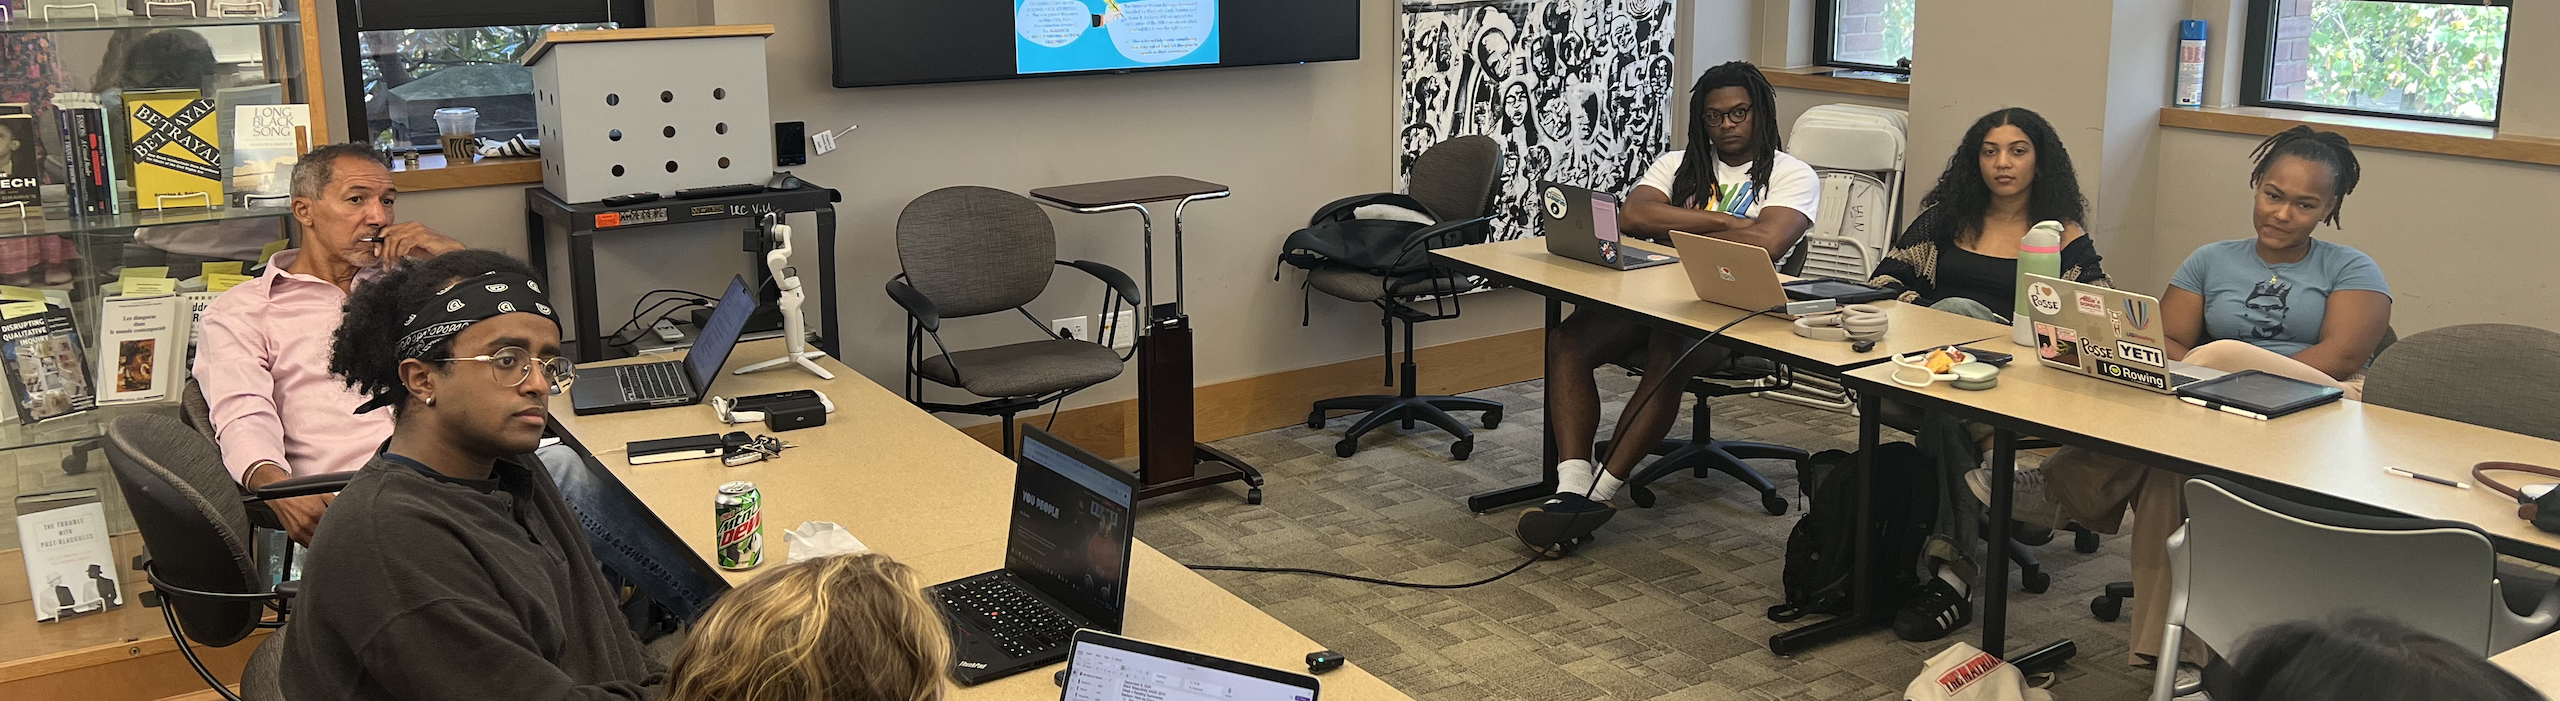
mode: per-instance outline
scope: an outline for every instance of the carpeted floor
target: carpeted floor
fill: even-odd
[[[1423,701],[1634,699],[1896,699],[1928,658],[1950,642],[1904,643],[1884,629],[1784,659],[1767,652],[1766,639],[1784,628],[1765,619],[1764,610],[1777,602],[1783,543],[1803,504],[1776,518],[1760,510],[1756,493],[1719,474],[1705,481],[1679,476],[1657,484],[1658,508],[1637,509],[1622,495],[1622,511],[1597,543],[1566,559],[1540,562],[1491,585],[1447,591],[1405,589],[1294,575],[1208,572],[1210,579]],[[1231,439],[1217,444],[1258,466],[1269,479],[1265,505],[1243,505],[1240,487],[1202,490],[1147,502],[1138,536],[1184,563],[1309,567],[1405,581],[1464,582],[1498,574],[1528,557],[1510,533],[1516,507],[1479,516],[1464,509],[1465,496],[1538,478],[1543,382],[1533,381],[1474,393],[1510,407],[1500,429],[1480,432],[1472,461],[1450,460],[1448,436],[1432,430],[1373,432],[1353,459],[1332,455],[1344,420],[1320,432],[1299,426]],[[2126,624],[2092,620],[2085,605],[2104,583],[2128,578],[2124,541],[2110,537],[2096,555],[2076,554],[2065,537],[2037,550],[2055,583],[2046,595],[2012,591],[2010,638],[2016,653],[2067,636],[2081,651],[2052,687],[2060,698],[2135,699],[2144,697],[2150,673],[2124,665]],[[1717,401],[1717,435],[1822,449],[1855,449],[1856,421],[1848,414],[1738,396]],[[1604,372],[1602,388],[1612,415],[1635,383],[1621,374]],[[1793,465],[1764,461],[1762,471],[1796,500]],[[1955,637],[1978,645],[1980,627],[1974,624]],[[1685,419],[1673,435],[1688,435]]]

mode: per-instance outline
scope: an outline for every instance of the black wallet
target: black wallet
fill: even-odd
[[[2277,417],[2336,401],[2344,396],[2342,389],[2253,370],[2246,370],[2182,386],[2176,392],[2181,396],[2202,400],[2214,405],[2227,406],[2271,418]]]
[[[629,442],[626,452],[629,464],[640,465],[674,461],[720,457],[727,449],[727,443],[720,434],[703,434],[702,435]]]

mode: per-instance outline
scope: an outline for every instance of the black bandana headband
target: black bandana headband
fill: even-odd
[[[395,350],[396,359],[425,358],[437,346],[477,322],[507,313],[522,312],[533,313],[557,323],[557,318],[536,282],[520,274],[492,271],[449,285],[403,320],[401,337]]]

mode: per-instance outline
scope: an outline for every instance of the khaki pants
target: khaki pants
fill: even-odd
[[[2172,583],[2165,542],[2186,519],[2181,490],[2185,475],[2074,447],[2063,447],[2044,463],[2047,496],[2062,506],[2065,516],[2096,532],[2120,533],[2124,516],[2130,511],[2133,517],[2130,560],[2137,594],[2133,601],[2130,661],[2138,666],[2148,664],[2160,651]],[[2361,375],[2342,382],[2292,358],[2239,341],[2223,340],[2197,347],[2183,359],[2188,363],[2224,371],[2254,370],[2341,388],[2349,399],[2360,399],[2364,379]],[[2206,648],[2190,634],[2182,643],[2181,660],[2202,665]]]

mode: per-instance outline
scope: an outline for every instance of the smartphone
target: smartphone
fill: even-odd
[[[777,122],[774,131],[777,167],[806,165],[806,138],[804,122]]]
[[[1966,352],[1978,361],[1997,366],[2004,366],[2013,360],[2013,356],[2007,353],[1960,346],[1959,350]]]

